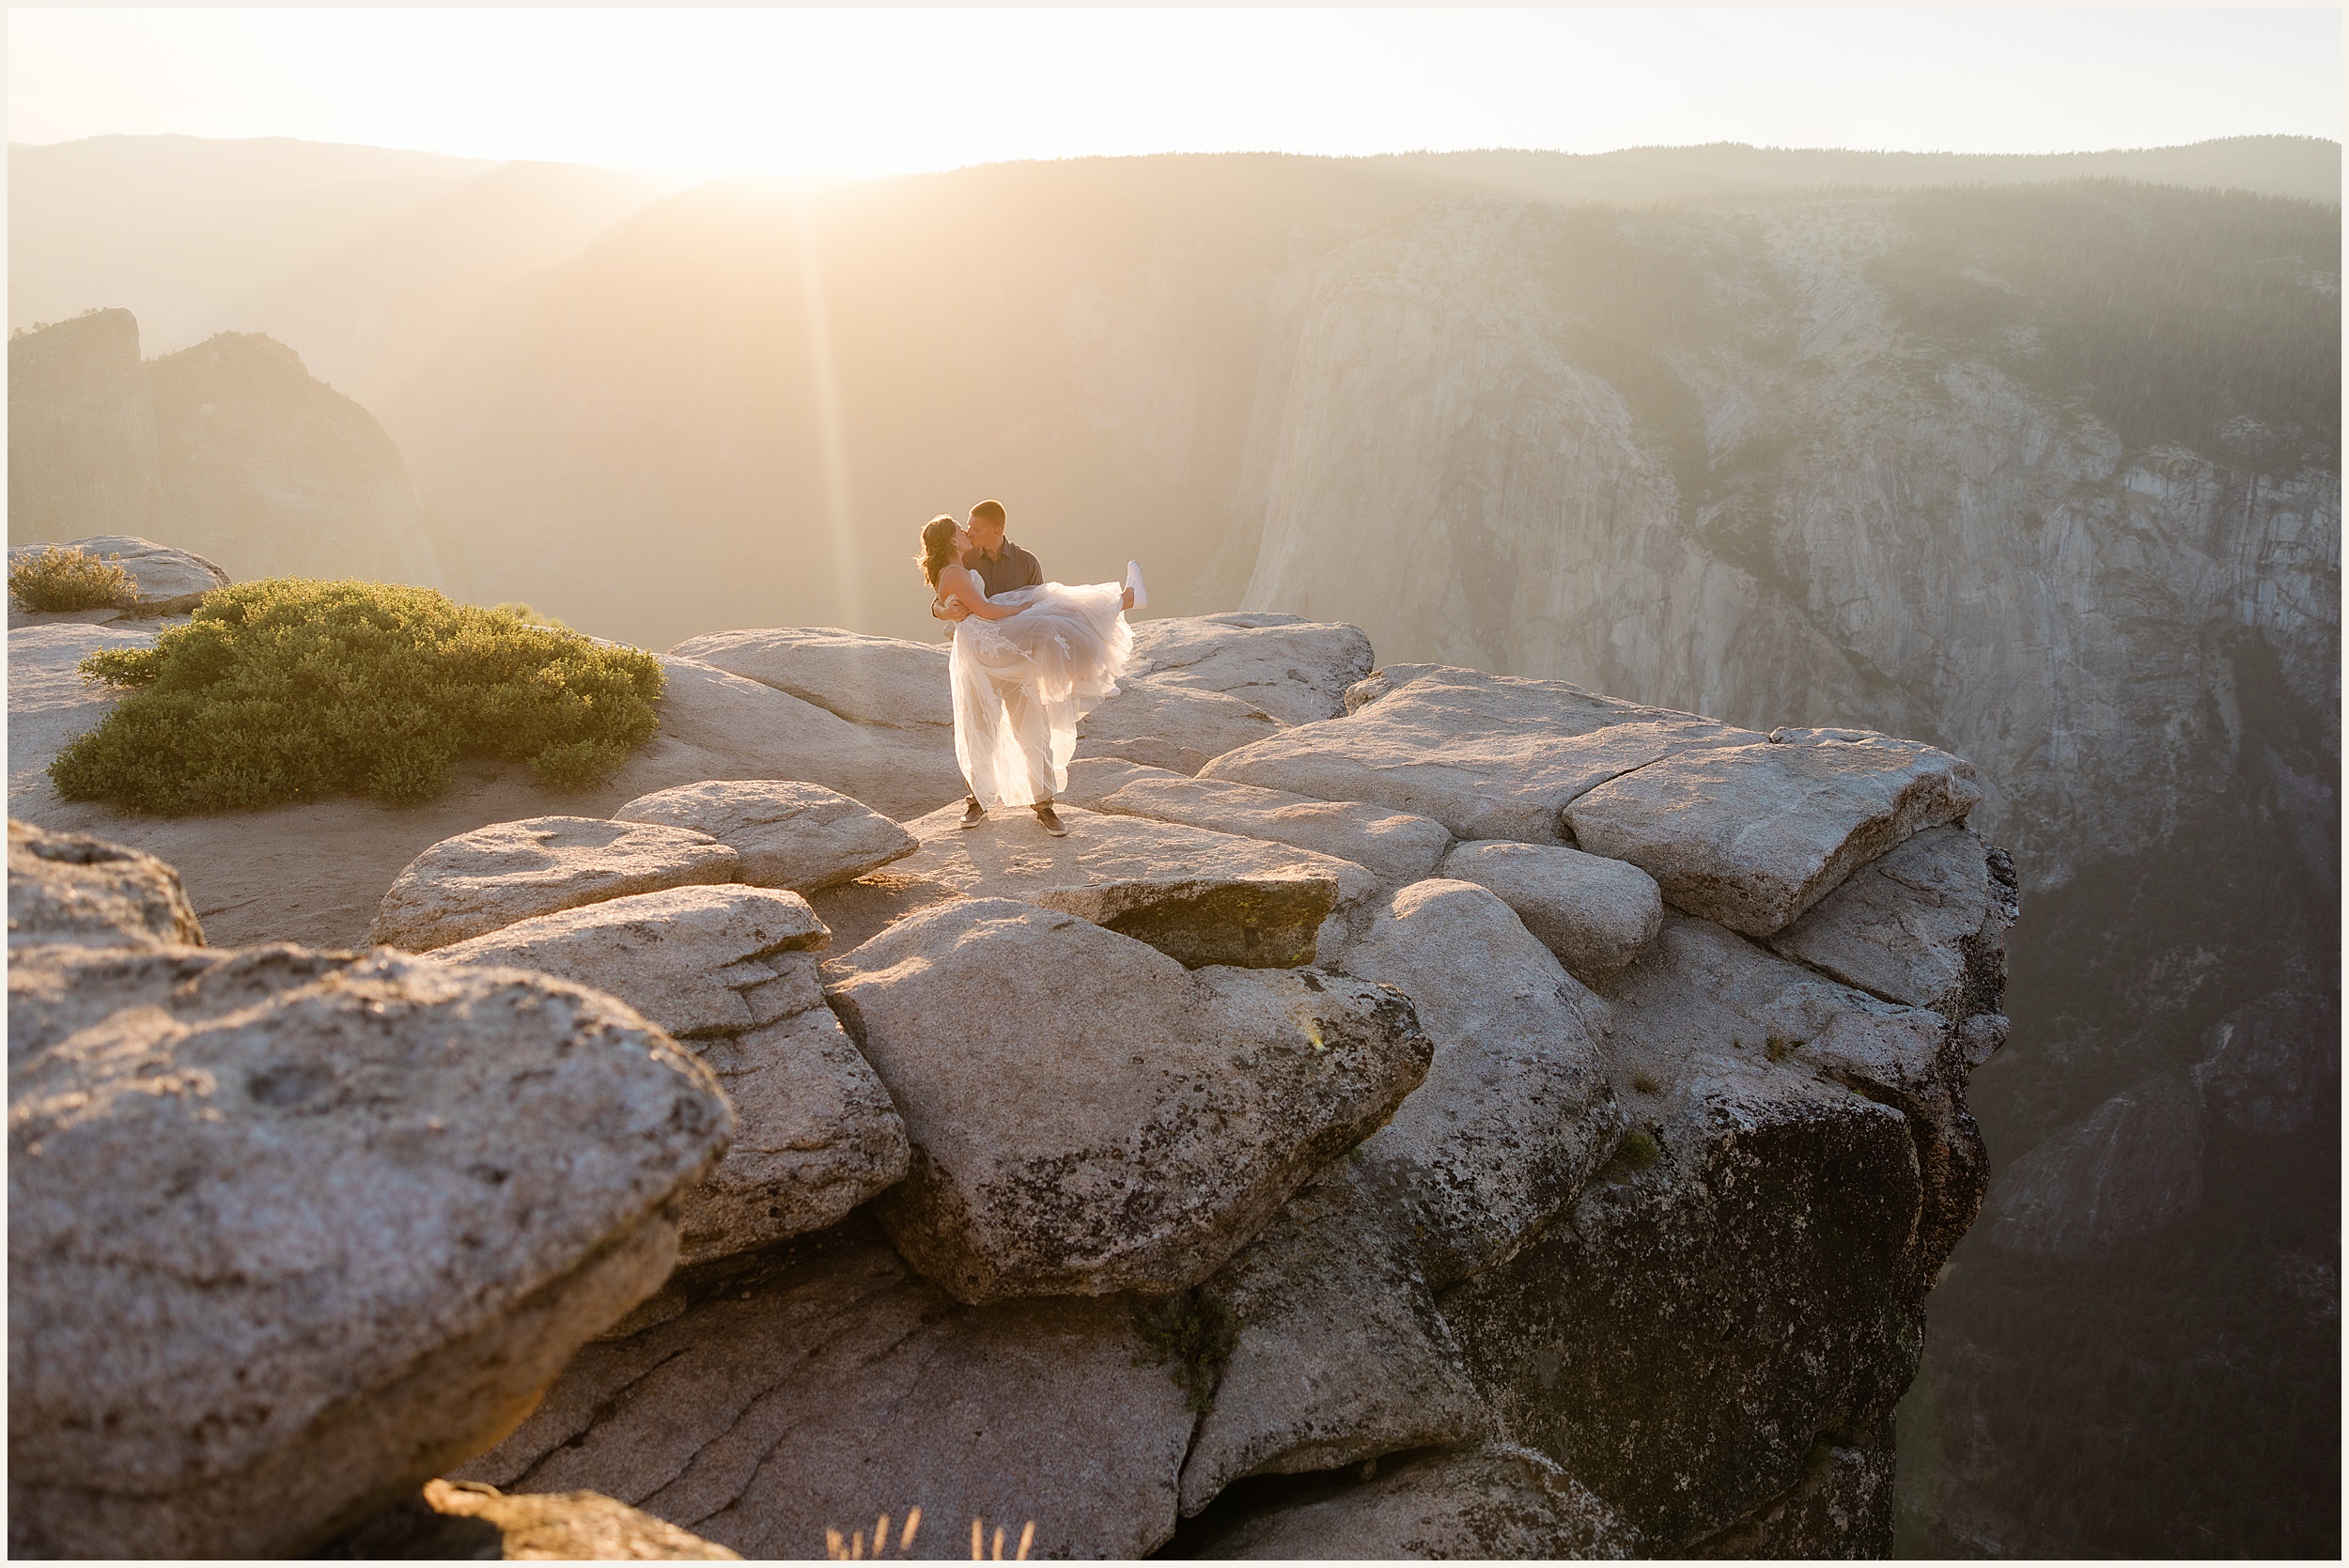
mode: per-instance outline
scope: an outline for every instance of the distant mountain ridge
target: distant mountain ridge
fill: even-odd
[[[109,135],[51,146],[9,143],[9,326],[14,329],[118,304],[137,314],[151,347],[168,351],[223,331],[262,332],[297,347],[315,374],[374,409],[397,401],[424,364],[522,276],[572,258],[601,231],[680,187],[680,180],[575,165],[513,163],[296,140]],[[1897,153],[1755,147],[1740,144],[1631,148],[1595,155],[1501,149],[1338,159],[1281,156],[1299,165],[1346,170],[1438,194],[1483,194],[1540,201],[1643,204],[1840,186],[1902,189],[1932,184],[2035,182],[2096,176],[2340,202],[2340,144],[2305,137],[2247,136],[2171,147],[2039,155]],[[1071,160],[1138,167],[1150,159]]]
[[[2240,136],[2169,147],[2043,154],[1927,153],[1766,147],[1732,143],[1679,147],[1643,147],[1587,155],[1502,149],[1392,155],[1396,165],[1504,194],[1555,201],[1635,201],[1842,187],[1896,190],[1952,184],[2019,184],[2103,178],[2209,189],[2233,189],[2338,205],[2342,188],[2340,143],[2299,136]]]
[[[597,233],[677,182],[574,165],[496,162],[278,139],[248,141],[114,136],[45,147],[9,146],[9,320],[11,329],[67,318],[89,308],[128,307],[139,318],[150,348],[168,352],[226,331],[263,333],[297,348],[315,375],[370,407],[381,405],[412,370],[521,275],[569,257]]]
[[[237,579],[269,576],[354,577],[444,588],[462,587],[461,555],[419,495],[396,447],[366,410],[310,377],[294,349],[258,334],[225,334],[153,361],[141,360],[138,325],[128,310],[98,311],[9,339],[9,543],[68,540],[105,533],[163,537],[215,561]]]

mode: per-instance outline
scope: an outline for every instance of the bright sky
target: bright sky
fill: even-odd
[[[2159,146],[2247,132],[2341,135],[2341,14],[2336,8],[1745,8],[1190,9],[85,9],[12,8],[8,14],[9,139],[45,144],[110,132],[297,137],[501,158],[521,157],[709,175],[748,171],[872,176],[1017,158],[1235,149],[1352,153],[1501,146],[1583,151],[1727,140],[1776,145],[2013,153]]]

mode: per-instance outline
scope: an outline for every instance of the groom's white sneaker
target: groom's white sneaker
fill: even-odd
[[[1131,591],[1133,608],[1146,608],[1148,601],[1141,567],[1136,561],[1129,560],[1125,585]]]

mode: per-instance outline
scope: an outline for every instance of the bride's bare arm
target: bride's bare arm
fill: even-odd
[[[995,604],[989,601],[969,569],[950,565],[940,574],[937,590],[941,598],[961,603],[970,613],[988,620],[1000,620],[1019,613],[1025,606]]]

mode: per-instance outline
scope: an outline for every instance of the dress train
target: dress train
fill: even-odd
[[[1132,634],[1123,616],[1123,583],[1073,585],[1049,582],[991,597],[990,603],[1025,605],[1021,613],[995,621],[973,615],[957,624],[950,662],[957,756],[973,797],[987,807],[1025,806],[1052,798],[1065,788],[1079,720],[1118,691],[1116,682],[1132,658]]]

